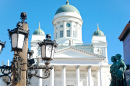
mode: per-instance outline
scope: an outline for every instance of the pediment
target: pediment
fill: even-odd
[[[87,51],[82,50],[72,47],[66,47],[68,48],[61,49],[55,52],[55,54],[54,58],[62,58],[60,59],[64,58],[75,59],[80,59],[78,58],[82,59],[80,58],[89,59],[102,59],[106,58],[103,56],[92,53],[91,53]]]

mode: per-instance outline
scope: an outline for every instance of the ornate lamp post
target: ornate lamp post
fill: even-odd
[[[49,77],[50,75],[50,69],[52,69],[52,67],[47,66],[51,63],[50,62],[53,58],[55,49],[57,46],[57,44],[55,40],[53,42],[50,38],[52,37],[50,36],[52,35],[48,34],[46,36],[47,39],[45,39],[41,42],[38,43],[41,48],[41,57],[44,62],[45,60],[45,66],[33,65],[32,67],[32,65],[34,62],[35,64],[34,59],[27,60],[29,61],[27,62],[31,64],[28,64],[28,79],[29,79],[28,83],[30,84],[30,81],[33,76],[36,76],[34,77],[45,79]],[[35,69],[45,69],[45,72],[44,72],[46,76],[44,76],[42,77],[37,74],[39,72]],[[35,73],[31,73],[32,70],[35,70]],[[32,51],[28,52],[30,53],[31,56],[33,52]]]
[[[24,23],[26,18],[27,20],[27,15],[24,11],[23,13],[22,11],[21,16],[22,21],[17,23],[16,28],[12,29],[14,30],[9,30],[8,28],[9,36],[11,39],[12,51],[14,51],[14,56],[11,66],[5,66],[7,65],[1,66],[0,67],[1,71],[3,75],[0,75],[0,77],[7,76],[8,76],[10,80],[7,81],[7,84],[10,84],[11,80],[11,78],[10,74],[14,74],[13,75],[14,80],[11,81],[15,83],[11,85],[14,86],[17,84],[18,84],[18,85],[16,86],[22,85],[20,84],[19,84],[21,80],[22,74],[27,73],[23,79],[27,79],[27,82],[26,81],[26,80],[25,81],[24,86],[27,83],[31,83],[30,82],[30,80],[33,76],[44,79],[49,77],[50,75],[50,69],[52,69],[52,67],[49,67],[49,64],[52,59],[53,59],[54,51],[57,46],[57,45],[56,41],[53,41],[49,38],[51,38],[51,35],[47,34],[47,39],[43,40],[42,42],[38,43],[41,48],[41,57],[44,62],[45,60],[45,66],[40,66],[36,64],[33,63],[35,63],[34,59],[32,59],[30,58],[33,54],[33,51],[31,50],[27,52],[23,52],[28,49],[27,45],[26,46],[25,48],[25,43],[26,45],[28,41],[24,41],[28,39],[28,36],[29,32],[27,28],[27,30],[23,29],[23,27]],[[37,74],[37,69],[45,69],[46,76],[42,77]],[[1,42],[0,43],[0,53],[2,49],[3,48],[5,43]],[[21,53],[23,54],[28,54],[29,56],[29,58],[28,58],[24,57],[24,55],[21,58]],[[23,64],[27,69],[27,70],[22,68]],[[35,70],[34,74],[33,72],[32,74],[32,70]],[[22,71],[24,70],[25,71],[24,73]],[[27,49],[25,49],[26,47]],[[26,61],[27,59],[27,63]],[[28,65],[25,65],[26,64]],[[6,72],[8,73],[5,73]]]

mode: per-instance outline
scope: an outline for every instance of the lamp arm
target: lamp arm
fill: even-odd
[[[50,75],[50,71],[48,69],[46,75],[47,73],[47,76],[42,77],[36,74],[32,74],[32,76],[36,76],[34,77],[45,79],[49,77]]]
[[[0,70],[3,75],[0,75],[0,77],[7,76],[10,74],[11,74],[12,71],[11,66],[10,66],[2,65],[4,66],[0,66],[0,69],[2,70]]]
[[[8,86],[10,84],[11,78],[10,73],[11,75],[12,70],[12,66],[8,66],[4,65],[2,66],[0,66],[0,70],[3,75],[0,75],[0,78],[3,77],[3,79],[7,84]]]

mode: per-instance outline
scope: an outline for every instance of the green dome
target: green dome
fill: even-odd
[[[55,15],[63,12],[74,12],[80,15],[80,13],[77,8],[71,5],[70,6],[68,1],[67,0],[66,5],[61,6],[56,12]]]
[[[97,29],[93,34],[93,36],[104,36],[104,34],[101,30],[100,31],[98,27]]]
[[[45,35],[44,31],[40,28],[40,22],[39,24],[39,28],[34,31],[33,35]]]

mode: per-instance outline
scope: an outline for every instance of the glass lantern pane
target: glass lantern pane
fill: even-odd
[[[1,53],[2,46],[1,44],[0,47],[0,51]]]
[[[18,39],[18,48],[22,49],[23,47],[25,35],[21,34],[19,34]]]
[[[12,39],[11,37],[12,41],[12,48],[16,48],[17,46],[17,34],[15,33],[13,34],[12,35]]]
[[[54,52],[55,48],[53,47],[51,55],[52,60],[54,56]]]
[[[46,45],[46,56],[47,58],[51,58],[52,45]]]
[[[45,45],[43,45],[42,48],[41,52],[42,54],[42,58],[46,57],[45,56]]]

